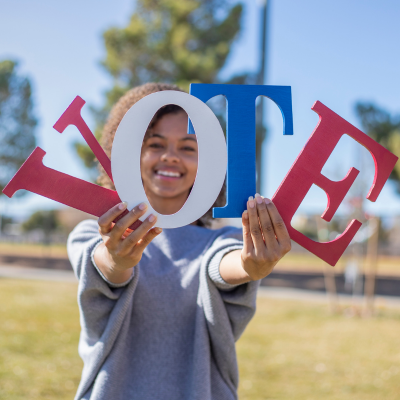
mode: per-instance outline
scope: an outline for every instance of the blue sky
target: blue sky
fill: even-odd
[[[283,137],[280,112],[271,102],[266,105],[269,136],[264,148],[265,189],[263,195],[272,196],[316,126],[319,117],[310,109],[315,101],[319,100],[350,122],[359,127],[354,111],[354,103],[358,100],[373,101],[394,113],[400,113],[400,82],[398,70],[400,63],[400,31],[396,28],[400,11],[400,3],[393,0],[380,1],[364,0],[325,2],[314,0],[299,1],[291,0],[270,0],[267,84],[292,86],[294,126],[294,137]],[[18,0],[10,1],[1,0],[0,29],[0,59],[12,58],[20,60],[21,72],[28,75],[33,82],[37,115],[40,119],[38,134],[39,144],[47,153],[44,161],[47,166],[84,179],[89,178],[72,148],[72,143],[81,137],[74,127],[70,127],[61,135],[51,127],[75,96],[79,95],[92,105],[100,105],[104,91],[110,86],[111,80],[99,65],[104,53],[101,33],[109,27],[125,25],[134,8],[133,0],[71,0],[67,2]],[[255,0],[245,0],[244,32],[234,46],[222,76],[257,70],[259,41],[258,32],[260,11]],[[361,170],[358,180],[367,187],[372,183],[373,164],[368,152],[348,138],[343,138],[322,171],[329,177],[336,180],[343,178],[351,165]],[[0,199],[2,212],[25,215],[36,209],[58,207],[55,202],[30,194],[19,200]],[[368,211],[384,215],[400,214],[400,196],[395,195],[392,184],[387,184],[376,204],[367,204]],[[302,212],[316,212],[325,209],[326,197],[319,188],[312,188],[301,207]],[[89,126],[95,127],[87,106],[82,113]]]

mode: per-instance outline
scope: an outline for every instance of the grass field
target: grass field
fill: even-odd
[[[257,315],[238,343],[239,366],[241,375],[240,396],[241,400],[282,399],[307,400],[315,399],[334,400],[366,400],[379,399],[394,400],[400,398],[400,309],[392,310],[379,310],[376,317],[367,319],[355,318],[348,318],[343,315],[330,315],[326,306],[319,304],[267,299],[259,298]]]
[[[329,265],[311,253],[298,253],[290,252],[280,261],[276,267],[277,271],[281,270],[302,271],[317,271],[322,272],[324,268]],[[378,256],[377,274],[382,275],[400,276],[400,258],[392,256]],[[347,256],[343,255],[336,265],[335,267],[331,267],[335,273],[343,273],[348,260]],[[368,272],[369,268],[368,260],[364,259],[363,263]]]
[[[65,244],[53,245],[46,245],[23,243],[18,243],[0,242],[0,254],[7,255],[31,256],[36,257],[54,257],[67,258],[67,250]]]
[[[0,242],[0,255],[14,255],[40,257],[67,258],[66,245],[55,245],[47,246],[36,244],[32,244],[4,243]],[[277,271],[281,270],[302,271],[315,271],[322,272],[327,264],[311,253],[299,253],[289,252],[279,263],[276,268]],[[379,256],[378,261],[377,273],[381,275],[389,275],[400,276],[400,257]],[[334,273],[343,273],[347,260],[345,254],[333,269]]]
[[[257,314],[237,344],[241,379],[239,392],[241,400],[281,399],[308,400],[316,399],[365,400],[380,399],[391,400],[400,399],[400,309],[379,309],[376,317],[367,319],[353,318],[329,314],[327,307],[321,304],[259,298]],[[0,398],[16,400],[39,399],[72,399],[79,381],[82,365],[77,353],[79,330],[79,320],[76,298],[77,285],[72,283],[49,283],[1,279],[0,284]]]

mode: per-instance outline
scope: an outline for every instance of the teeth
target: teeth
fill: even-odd
[[[157,174],[170,177],[180,177],[181,175],[180,173],[176,172],[168,171],[164,171],[161,170],[157,171]]]

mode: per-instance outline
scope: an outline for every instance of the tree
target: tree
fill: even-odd
[[[28,77],[20,76],[17,72],[18,63],[16,61],[6,60],[0,62],[0,166],[0,195],[4,187],[36,146],[35,133],[37,122],[33,112],[33,106],[31,85]]]
[[[0,214],[0,235],[7,229],[7,225],[12,224],[13,222],[13,218]]]
[[[57,214],[56,210],[50,210],[46,211],[37,211],[32,214],[27,221],[22,224],[22,230],[26,232],[35,230],[39,230],[43,231],[44,235],[44,239],[45,243],[49,243],[51,234],[61,227]]]
[[[113,87],[107,92],[104,107],[94,111],[96,120],[96,137],[99,137],[106,118],[113,104],[130,88],[150,81],[174,83],[188,90],[189,82],[213,83],[217,81],[217,75],[224,65],[232,47],[232,43],[237,37],[241,27],[241,19],[243,8],[241,4],[233,4],[227,0],[137,0],[135,10],[127,26],[122,28],[116,27],[106,30],[103,35],[107,55],[101,64],[113,79]],[[94,157],[87,145],[75,143],[76,150],[86,166],[91,168],[95,166]]]
[[[360,120],[364,132],[397,156],[400,157],[400,115],[392,116],[388,111],[384,110],[372,103],[364,102],[358,102],[356,105],[356,113]],[[400,193],[400,162],[397,162],[393,171],[389,177],[395,182],[397,192]]]

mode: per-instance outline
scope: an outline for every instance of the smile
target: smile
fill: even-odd
[[[156,173],[156,175],[162,175],[160,176],[170,177],[179,178],[184,174],[175,171],[157,170]]]

